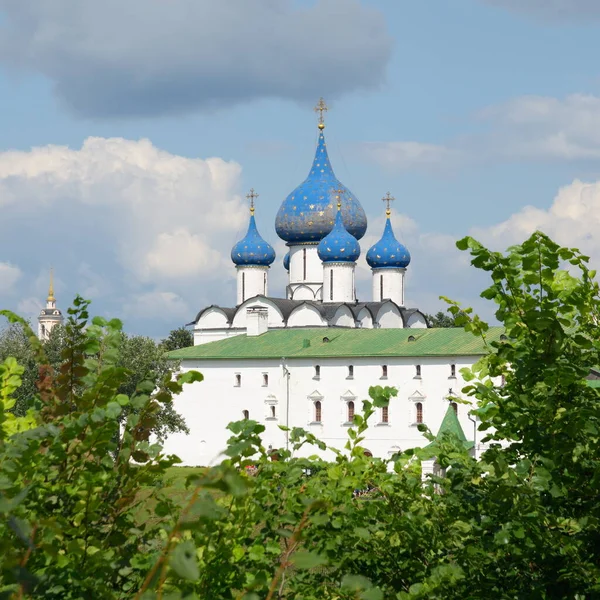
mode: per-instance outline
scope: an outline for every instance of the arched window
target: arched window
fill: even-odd
[[[417,402],[415,406],[416,412],[416,423],[421,424],[419,423],[423,423],[423,406],[421,402]]]
[[[354,375],[354,369],[353,365],[349,365],[348,368],[348,374],[347,379],[352,379]]]
[[[450,367],[451,373],[450,377],[454,378],[455,376],[456,378],[456,366],[455,364],[451,364]]]
[[[241,387],[241,382],[242,378],[240,373],[236,373],[235,375],[234,386],[237,387]]]
[[[419,378],[421,377],[421,365],[416,365],[416,374],[415,376]]]
[[[355,412],[355,405],[353,401],[349,401],[347,404],[347,421],[350,422],[353,420]]]
[[[268,373],[263,373],[263,387],[268,387],[269,383],[269,378]]]
[[[314,421],[320,423],[322,419],[322,407],[321,402],[317,400],[317,401],[314,402]]]
[[[270,414],[271,418],[276,418],[276,409],[275,405],[271,405],[270,408]]]
[[[249,418],[249,411],[247,410],[243,410],[243,418],[246,420],[250,419]]]
[[[387,378],[388,376],[388,369],[387,365],[382,365],[382,378]]]
[[[314,379],[319,379],[320,377],[320,365],[315,365],[314,370],[315,368]]]
[[[453,409],[455,413],[456,415],[458,411],[458,407],[456,402],[451,402],[451,404],[450,404]]]
[[[388,423],[389,421],[389,407],[385,406],[386,407],[382,407],[381,414],[381,422],[384,423]]]

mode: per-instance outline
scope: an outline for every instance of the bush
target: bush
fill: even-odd
[[[262,425],[250,420],[233,423],[225,462],[190,475],[183,509],[165,491],[165,470],[178,462],[148,440],[160,406],[169,404],[185,383],[202,380],[197,372],[140,383],[130,395],[117,393],[127,373],[117,364],[121,323],[95,318],[88,326],[87,303],[78,298],[66,329],[68,342],[59,372],[41,368],[35,407],[26,417],[8,413],[22,370],[11,358],[0,367],[0,514],[0,597],[89,598],[325,599],[440,598],[588,598],[600,596],[599,548],[600,408],[597,391],[585,382],[590,370],[600,364],[598,332],[598,287],[579,252],[559,247],[539,232],[505,255],[490,252],[468,237],[458,245],[471,250],[474,265],[491,273],[492,285],[481,294],[497,303],[497,317],[506,327],[505,339],[488,345],[489,353],[465,376],[470,382],[462,392],[472,399],[491,448],[476,462],[451,435],[437,441],[435,448],[408,450],[386,461],[366,456],[362,445],[370,416],[397,392],[392,388],[373,387],[350,431],[345,452],[335,451],[335,461],[295,457],[301,445],[326,446],[301,428],[289,431],[290,451],[280,451],[275,461],[261,443]],[[457,323],[485,339],[487,326],[466,309],[450,305]],[[435,457],[442,469],[423,481],[421,462]],[[29,331],[39,364],[44,364],[43,349]],[[564,262],[579,273],[577,277],[560,268]],[[125,409],[129,416],[121,429],[118,420]],[[257,466],[255,476],[245,474],[249,464]]]

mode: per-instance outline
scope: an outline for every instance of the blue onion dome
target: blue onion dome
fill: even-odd
[[[334,226],[330,233],[319,242],[317,249],[318,257],[325,263],[330,262],[356,262],[360,255],[360,246],[356,238],[350,233],[345,228],[342,215],[342,209],[337,211]]]
[[[356,239],[361,239],[367,230],[367,217],[358,199],[336,178],[328,156],[323,130],[324,124],[320,123],[319,127],[320,131],[314,161],[308,177],[283,202],[276,216],[276,232],[279,237],[289,243],[298,243],[317,242],[323,239],[333,228],[336,210],[335,196],[340,193],[344,199],[342,218],[347,231]]]
[[[286,271],[289,271],[290,265],[290,252],[288,251],[283,260],[283,265]]]
[[[241,266],[245,265],[266,266],[270,265],[274,262],[276,255],[273,247],[260,236],[255,223],[254,211],[252,208],[248,230],[246,236],[233,247],[231,253],[231,258],[234,264]]]
[[[382,238],[367,251],[366,260],[370,267],[374,269],[387,268],[404,268],[408,266],[411,259],[410,254],[407,248],[395,238],[392,227],[390,218],[388,213]]]

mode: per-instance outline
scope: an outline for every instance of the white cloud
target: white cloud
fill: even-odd
[[[473,115],[474,121],[483,131],[477,134],[463,135],[438,145],[411,141],[369,142],[361,144],[361,149],[369,159],[386,169],[397,171],[412,169],[426,169],[430,171],[453,169],[462,165],[487,162],[542,161],[548,162],[596,160],[600,158],[600,97],[592,95],[573,94],[562,99],[540,96],[523,96],[512,99],[502,104],[487,107]]]
[[[0,262],[0,294],[9,294],[14,291],[14,287],[22,274],[19,268],[9,263]]]
[[[157,306],[172,307],[174,312],[163,311],[160,316],[165,323],[181,318],[183,304],[175,299],[181,297],[192,306],[191,314],[204,302],[210,300],[209,289],[226,289],[234,276],[234,269],[223,269],[235,239],[247,225],[247,213],[239,193],[241,165],[218,158],[187,158],[160,150],[147,140],[88,138],[79,149],[51,145],[24,152],[0,152],[0,196],[4,216],[0,224],[0,257],[14,252],[29,276],[17,282],[18,271],[8,265],[1,271],[0,291],[18,282],[21,298],[38,298],[38,309],[32,311],[30,303],[23,308],[36,313],[47,292],[49,267],[55,266],[57,298],[63,310],[77,293],[96,301],[93,310],[113,316],[121,316],[125,306],[140,306],[133,313],[141,319],[149,313],[150,302],[133,300],[158,289],[163,294]]]
[[[569,185],[562,187],[547,210],[527,206],[504,221],[494,226],[486,228],[473,228],[472,235],[495,248],[504,249],[510,245],[521,242],[536,230],[541,230],[558,243],[565,246],[576,247],[588,254],[596,265],[600,267],[600,237],[598,233],[600,226],[600,182],[586,183],[576,180]]]
[[[177,113],[199,109],[211,110],[253,99],[269,97],[305,101],[323,95],[334,98],[351,91],[379,86],[383,82],[392,44],[382,13],[356,0],[319,0],[303,5],[291,0],[178,0],[172,3],[161,0],[127,0],[125,9],[122,0],[52,0],[0,0],[0,62],[43,74],[53,82],[57,95],[77,113],[88,116],[145,115]]]
[[[208,246],[206,242],[197,235],[190,233],[187,229],[179,228],[171,233],[162,233],[158,235],[152,248],[146,255],[142,268],[142,272],[145,279],[151,279],[156,276],[164,278],[182,278],[219,270],[226,265],[222,254]]]

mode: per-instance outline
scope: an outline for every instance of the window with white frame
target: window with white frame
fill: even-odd
[[[234,387],[241,387],[242,378],[241,373],[235,373],[234,380]]]
[[[269,377],[268,373],[263,373],[262,376],[262,386],[264,387],[268,387],[269,383]]]
[[[313,379],[317,380],[320,379],[321,369],[320,365],[315,365],[314,368],[314,375]]]
[[[355,405],[354,401],[349,401],[347,404],[347,422],[352,422],[354,417],[355,411]]]
[[[416,402],[415,405],[415,423],[420,424],[424,423],[423,422],[423,403],[421,402]]]
[[[320,400],[318,400],[314,402],[314,422],[319,423],[323,422],[322,421],[322,405]]]
[[[381,378],[383,379],[387,379],[388,375],[388,366],[386,365],[382,365],[382,373]]]
[[[353,365],[349,365],[348,368],[348,372],[347,379],[353,379],[354,375],[354,367]]]
[[[450,367],[450,378],[456,378],[456,366],[455,364],[451,364]]]
[[[381,408],[381,423],[385,424],[389,423],[389,406],[385,406]]]
[[[308,421],[309,425],[312,424],[320,424],[322,421],[322,405],[323,395],[317,390],[315,390],[307,397],[309,401],[309,410]]]

